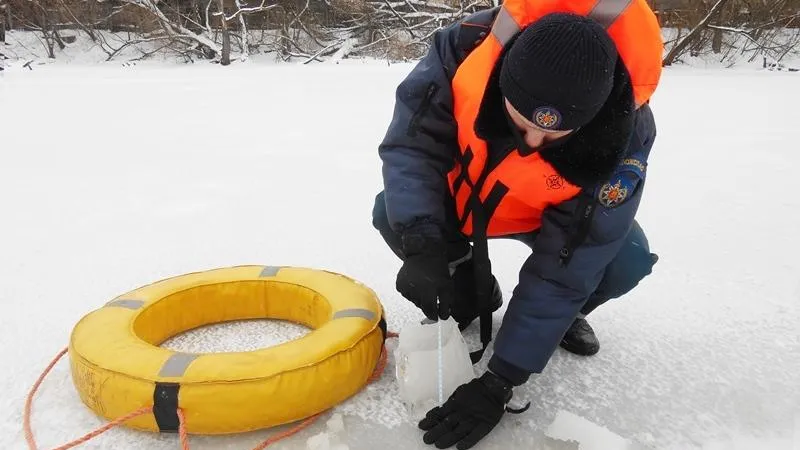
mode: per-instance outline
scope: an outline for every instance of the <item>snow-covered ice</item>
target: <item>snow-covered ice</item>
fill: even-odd
[[[52,357],[66,345],[73,325],[86,313],[118,295],[155,280],[199,270],[243,264],[300,265],[347,273],[376,290],[388,311],[389,328],[397,330],[423,316],[393,290],[399,263],[370,225],[372,202],[382,183],[376,148],[391,117],[394,89],[411,65],[348,61],[339,64],[269,65],[252,62],[224,68],[212,65],[33,65],[33,71],[12,65],[0,75],[0,274],[0,340],[5,371],[0,381],[0,448],[25,449],[21,423],[25,394]],[[603,346],[598,356],[586,359],[558,351],[545,372],[519,390],[519,397],[533,402],[527,414],[507,417],[477,449],[523,448],[528,449],[799,450],[800,444],[800,264],[797,131],[800,74],[743,69],[705,70],[677,67],[667,69],[653,103],[659,134],[650,162],[647,192],[638,217],[660,259],[653,273],[634,292],[598,310],[591,318]],[[276,445],[275,449],[425,449],[420,433],[403,410],[391,360],[383,378],[301,433]],[[52,448],[104,424],[79,402],[63,360],[46,379],[34,403],[33,425],[40,448]],[[256,320],[245,324],[216,325],[175,337],[164,345],[190,351],[244,350],[275,344],[307,333],[302,327]],[[117,428],[91,441],[80,448],[177,450],[177,438]],[[508,299],[528,249],[512,241],[493,241],[490,250],[497,276]],[[191,438],[192,449],[250,449],[277,429],[232,436]],[[479,331],[475,325],[466,332],[467,343],[477,348]]]

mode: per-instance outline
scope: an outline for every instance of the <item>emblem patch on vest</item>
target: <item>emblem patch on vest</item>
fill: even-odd
[[[556,175],[551,175],[546,178],[546,182],[548,189],[553,190],[562,189],[564,186],[564,180],[562,176]]]
[[[561,122],[561,114],[554,108],[548,106],[544,106],[536,109],[533,113],[533,122],[538,126],[545,129],[552,129],[558,126]]]

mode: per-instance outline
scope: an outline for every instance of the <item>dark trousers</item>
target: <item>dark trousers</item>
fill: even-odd
[[[591,294],[580,312],[586,316],[608,300],[620,297],[635,288],[642,279],[651,273],[656,257],[651,254],[646,236],[638,223],[635,221],[620,251],[607,267],[604,275],[595,292]],[[470,250],[469,239],[458,230],[458,221],[453,205],[446,205],[447,216],[444,237],[447,244],[448,260],[454,261],[464,257]],[[383,191],[376,196],[373,212],[373,225],[380,233],[391,250],[402,260],[401,237],[391,229],[387,216]],[[532,251],[537,232],[507,236],[502,238],[517,240],[527,245]]]

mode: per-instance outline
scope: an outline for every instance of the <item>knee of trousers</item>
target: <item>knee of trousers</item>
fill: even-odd
[[[605,275],[602,283],[608,296],[614,298],[621,296],[635,288],[643,279],[652,273],[653,267],[657,261],[657,256],[651,252],[646,236],[638,223],[634,224],[625,242],[619,252],[606,269]]]
[[[391,230],[388,219],[386,208],[384,191],[380,191],[376,196],[372,212],[372,224],[374,228],[380,231],[389,231]]]

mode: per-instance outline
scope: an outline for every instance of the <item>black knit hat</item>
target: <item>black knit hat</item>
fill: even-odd
[[[527,119],[541,128],[555,130],[576,129],[591,121],[605,102],[613,87],[615,66],[618,55],[615,44],[600,24],[586,17],[565,13],[553,13],[545,16],[528,26],[521,32],[504,56],[500,76],[500,89],[511,105]]]

